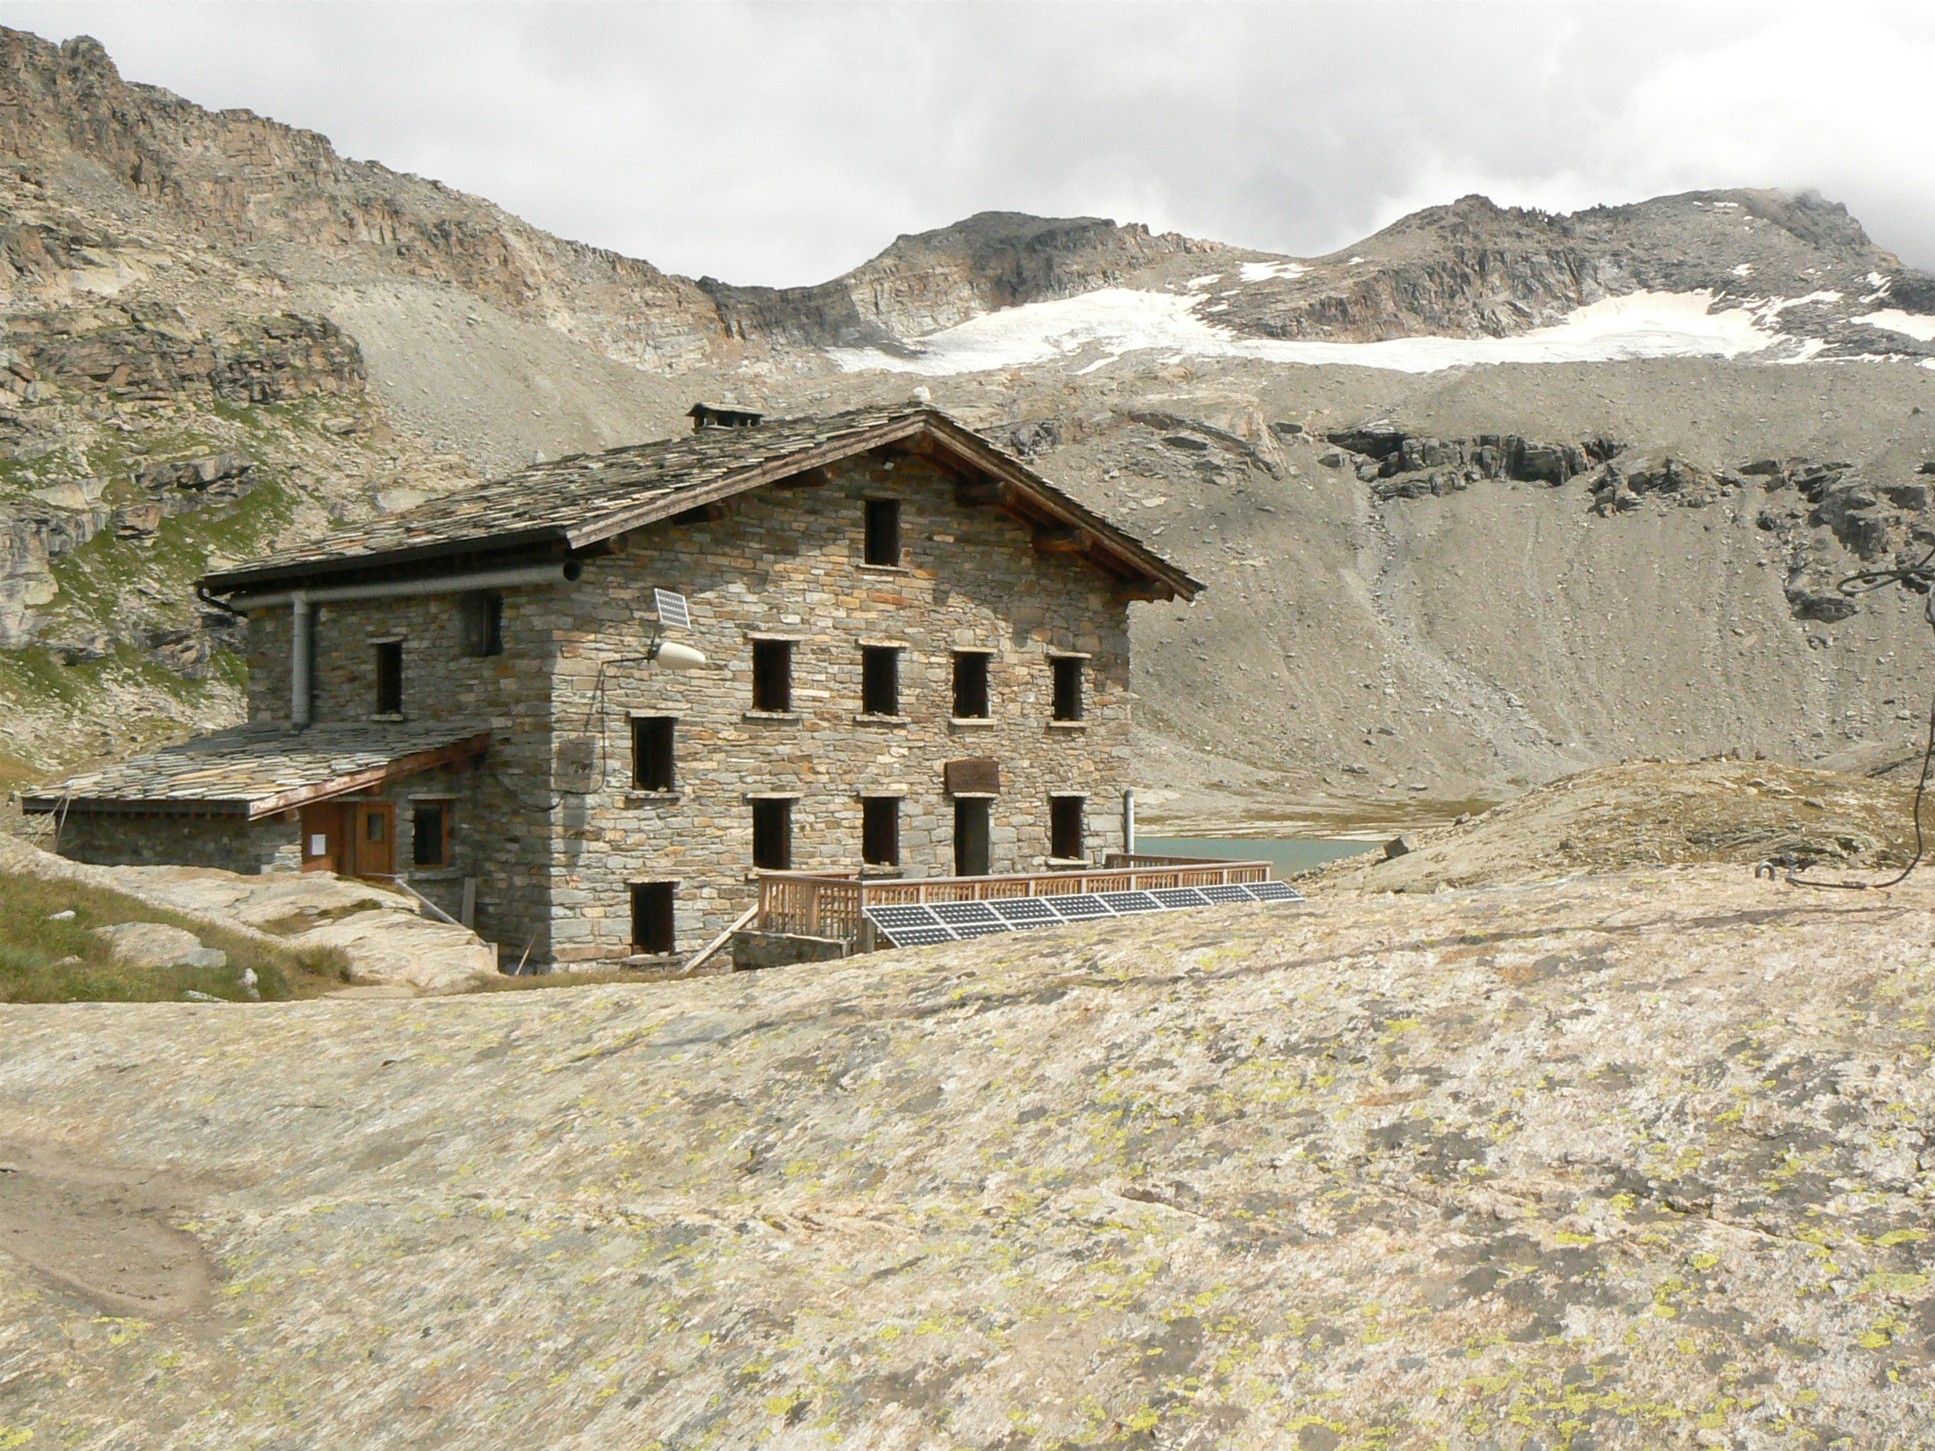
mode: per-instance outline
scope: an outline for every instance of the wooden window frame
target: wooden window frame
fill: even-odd
[[[1064,861],[1086,860],[1086,796],[1073,793],[1059,793],[1050,796],[1049,856],[1051,860]]]
[[[489,658],[503,655],[503,615],[504,597],[501,592],[488,590],[468,591],[460,597],[459,609],[463,655],[468,658]]]
[[[861,714],[896,718],[901,715],[900,659],[902,652],[899,647],[883,645],[862,645],[860,649],[862,672],[861,697]]]
[[[755,870],[783,871],[792,869],[793,853],[793,833],[792,810],[796,797],[754,797],[752,801],[752,862]]]
[[[631,910],[630,943],[633,955],[648,956],[667,956],[677,953],[676,903],[678,882],[659,880],[630,883],[628,888]]]
[[[775,714],[790,713],[793,709],[793,665],[794,643],[791,639],[761,638],[752,639],[752,710]]]
[[[1076,655],[1049,656],[1051,667],[1051,720],[1063,723],[1078,723],[1086,720],[1086,673],[1089,657]]]
[[[898,868],[901,864],[900,827],[900,796],[862,796],[862,834],[861,857],[863,866]]]
[[[862,562],[868,566],[899,568],[902,562],[901,527],[901,503],[898,499],[870,498],[864,501],[864,517]]]
[[[953,653],[952,702],[952,718],[956,720],[992,720],[991,668],[993,651],[956,649]],[[978,703],[979,709],[968,708]]]
[[[418,870],[447,870],[453,866],[454,802],[444,800],[410,802],[412,834],[412,868]],[[438,816],[436,835],[436,861],[423,861],[424,834],[421,828],[421,820],[425,812],[435,812]]]
[[[678,790],[676,756],[678,717],[666,715],[635,715],[630,717],[632,754],[632,789],[636,791],[669,793]]]
[[[992,798],[983,796],[955,796],[954,801],[953,846],[953,875],[958,876],[976,876],[992,874],[993,869]],[[980,873],[966,869],[973,864],[963,860],[969,853],[972,824],[978,819],[981,838],[979,846],[984,858]]]
[[[401,716],[404,709],[404,643],[401,639],[374,642],[373,647],[375,654],[375,697],[374,714],[380,716]]]

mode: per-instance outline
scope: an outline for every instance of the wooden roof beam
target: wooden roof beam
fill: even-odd
[[[1095,541],[1087,531],[1072,527],[1040,527],[1035,530],[1032,541],[1034,550],[1041,554],[1083,554],[1088,552]]]

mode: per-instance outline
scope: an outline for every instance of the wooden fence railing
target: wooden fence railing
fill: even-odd
[[[940,878],[864,878],[838,873],[765,872],[760,875],[758,911],[754,926],[758,931],[844,940],[849,952],[874,950],[872,929],[863,916],[866,908],[890,905],[1206,886],[1267,881],[1271,864],[1261,861],[1243,862],[1112,854],[1102,867],[1029,874]]]

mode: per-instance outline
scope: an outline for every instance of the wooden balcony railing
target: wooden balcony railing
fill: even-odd
[[[862,878],[852,874],[771,871],[760,874],[757,931],[843,940],[851,952],[874,951],[873,931],[863,915],[867,908],[891,905],[1221,885],[1267,881],[1271,870],[1269,863],[1110,854],[1104,866],[1030,874],[936,878]]]

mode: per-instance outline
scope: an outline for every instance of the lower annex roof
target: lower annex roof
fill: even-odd
[[[26,812],[55,812],[224,815],[252,820],[477,756],[489,746],[489,731],[473,724],[443,723],[356,723],[313,725],[299,732],[284,726],[244,726],[202,736],[50,785],[22,798]]]

